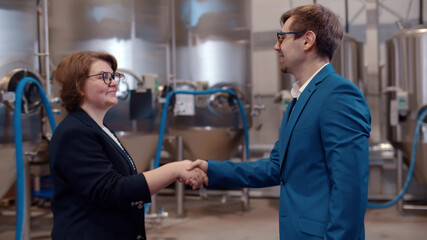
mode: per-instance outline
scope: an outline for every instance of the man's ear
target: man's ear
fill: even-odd
[[[315,46],[316,38],[316,34],[312,31],[310,30],[306,32],[303,37],[304,37],[304,43],[303,41],[304,46],[304,50],[309,50]]]

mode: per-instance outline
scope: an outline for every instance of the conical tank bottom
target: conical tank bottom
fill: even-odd
[[[427,185],[427,143],[423,143],[419,142],[418,144],[416,158],[416,163],[414,171],[414,176],[418,183],[425,185]],[[413,147],[413,143],[411,142],[404,142],[398,144],[398,148],[402,150],[403,152],[404,159],[405,163],[409,166],[410,165],[412,149]]]
[[[158,138],[158,134],[151,134],[139,132],[118,132],[117,135],[123,145],[131,156],[139,173],[146,171],[149,167],[151,159],[154,158],[157,146]]]
[[[218,127],[214,128],[210,127],[175,128],[171,127],[169,135],[175,136],[182,136],[184,147],[183,158],[192,160],[197,159],[224,160],[228,160],[233,157],[242,141],[243,137],[243,129],[234,129],[222,127]],[[166,149],[169,149],[173,154],[176,153],[176,144],[170,143],[165,145]]]

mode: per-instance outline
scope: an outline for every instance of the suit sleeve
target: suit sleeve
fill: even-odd
[[[346,85],[331,91],[333,92],[329,97],[327,103],[323,104],[320,115],[321,137],[324,150],[331,191],[329,202],[329,222],[325,239],[354,239],[363,231],[364,215],[366,210],[367,200],[369,169],[369,146],[368,141],[370,130],[370,116],[369,109],[364,98],[358,90],[351,85]]]
[[[125,176],[119,173],[104,149],[97,134],[84,128],[75,127],[65,131],[59,136],[55,140],[52,145],[53,149],[50,156],[53,160],[53,169],[60,179],[75,192],[79,194],[90,203],[98,203],[112,208],[127,209],[131,207],[130,202],[137,201],[151,202],[148,185],[143,174],[137,174]]]
[[[234,188],[250,187],[257,188],[278,185],[279,183],[280,164],[279,159],[279,142],[278,140],[270,154],[270,158],[262,158],[252,162],[242,162],[220,161],[215,161],[209,160],[208,169],[209,187]]]

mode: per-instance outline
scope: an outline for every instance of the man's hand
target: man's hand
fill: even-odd
[[[203,188],[203,184],[208,185],[208,180],[206,172],[202,169],[197,167],[198,166],[193,166],[193,162],[189,160],[185,160],[180,163],[184,164],[184,171],[182,171],[179,178],[178,178],[180,182],[183,182],[188,185],[192,187],[193,189],[194,190],[198,188]],[[207,171],[207,166],[206,169]]]
[[[205,160],[197,159],[196,161],[188,163],[187,166],[186,170],[189,171],[201,170],[205,174],[203,180],[203,184],[207,186],[208,186],[209,182],[209,180],[207,176],[208,162]],[[186,179],[184,183],[190,185],[191,183],[190,181]],[[200,186],[203,187],[203,185]]]
[[[208,166],[208,162],[206,160],[198,159],[195,161],[191,162],[187,168],[187,170],[191,170],[197,167],[198,168],[199,168],[205,172],[206,174],[207,172]]]

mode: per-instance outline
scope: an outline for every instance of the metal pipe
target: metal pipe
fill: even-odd
[[[413,0],[411,0],[409,3],[409,4],[405,18],[404,23],[405,25],[410,26],[409,20],[409,16],[411,8],[412,8]]]
[[[43,17],[44,31],[45,51],[45,71],[46,83],[47,97],[49,100],[52,99],[52,94],[50,78],[50,64],[49,60],[50,56],[49,51],[49,39],[48,20],[48,5],[47,0],[43,0]]]
[[[37,51],[39,53],[35,54],[38,56],[39,74],[42,75],[43,75],[43,71],[42,70],[44,66],[43,65],[43,61],[42,57],[45,54],[41,53],[43,48],[42,41],[43,30],[42,23],[43,25],[42,7],[42,3],[41,1],[37,1],[37,32],[38,30],[37,39],[38,48]]]
[[[402,190],[403,186],[403,162],[403,157],[402,152],[401,150],[397,150],[396,165],[396,169],[397,173],[396,174],[397,180],[396,185],[397,183],[397,193],[398,193]],[[401,211],[403,211],[403,198],[398,201],[398,209]]]
[[[183,218],[185,216],[184,213],[184,183],[177,181],[176,182],[176,187],[175,191],[176,191],[177,211],[177,215],[179,218]],[[182,161],[183,159],[183,145],[182,136],[178,136],[176,137],[177,151],[177,161]]]
[[[177,88],[176,87],[176,40],[175,21],[175,1],[173,0],[171,0],[171,22],[172,40],[172,74],[171,72],[173,84],[173,89]]]
[[[249,210],[249,188],[243,188],[242,191],[242,197],[241,197],[243,209],[245,211]],[[242,149],[241,153],[242,155],[242,162],[246,162],[248,157],[247,153],[249,152],[245,151],[245,138],[244,140],[243,138],[241,147]]]
[[[349,33],[349,19],[348,15],[349,17],[348,8],[348,0],[345,0],[345,29],[346,33]]]
[[[137,73],[131,70],[122,68],[118,68],[116,71],[120,72],[127,73],[133,77],[140,83],[144,82],[143,81],[141,77],[139,77]]]
[[[30,219],[31,211],[31,192],[30,185],[25,183],[24,182],[25,186],[25,196],[22,197],[25,198],[24,213],[24,222],[22,240],[31,240],[30,231],[31,231],[30,227],[31,223],[31,217]],[[24,158],[24,164],[23,162],[24,168],[25,179],[30,179],[30,174],[29,163]]]
[[[423,20],[423,0],[420,0],[419,9],[419,24],[422,25],[424,21]]]
[[[151,197],[151,203],[144,206],[151,206],[150,211],[150,213],[154,216],[156,215],[157,203],[157,194],[153,194]],[[150,169],[154,169],[154,160],[153,158],[150,162]],[[145,209],[145,213],[147,213],[147,209]]]
[[[171,49],[170,49],[171,47],[169,43],[169,37],[168,40],[168,44],[166,44],[166,83],[168,86],[171,76],[171,52],[170,54]],[[167,16],[166,22],[170,25],[168,25],[168,29],[170,29],[172,24],[171,25],[170,14],[168,14],[172,11],[170,9],[171,7],[170,3],[168,8],[167,9],[166,17]]]

